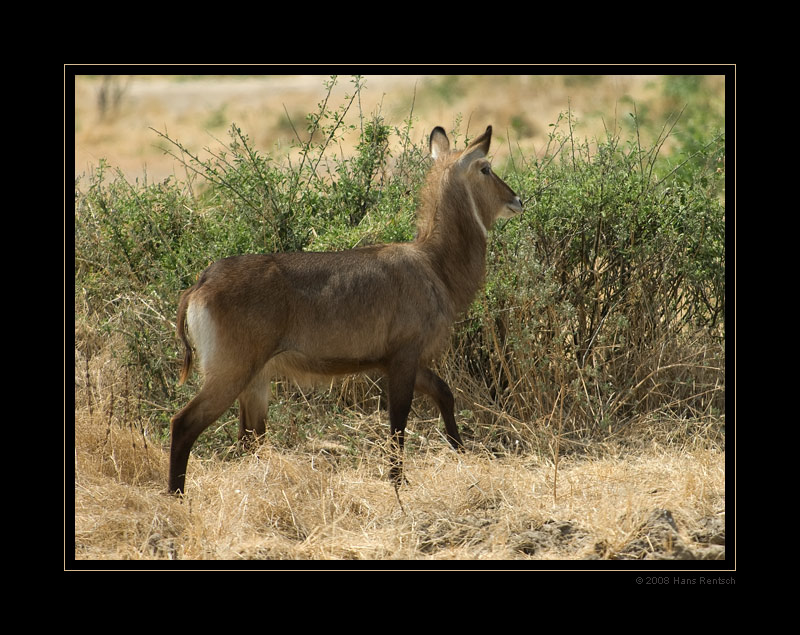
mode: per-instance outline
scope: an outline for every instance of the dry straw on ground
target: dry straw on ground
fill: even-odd
[[[399,501],[386,475],[386,456],[378,445],[361,448],[356,456],[332,442],[309,443],[288,452],[264,444],[251,456],[191,458],[187,497],[182,500],[165,495],[168,450],[152,440],[136,424],[136,400],[125,393],[125,374],[115,369],[112,358],[98,354],[76,374],[75,479],[75,558],[79,560],[242,560],[525,560],[650,558],[717,559],[724,558],[724,454],[717,445],[688,434],[679,442],[611,443],[559,457],[556,488],[553,455],[493,457],[478,446],[461,456],[436,439],[422,443],[406,457],[409,484],[401,488]],[[435,439],[431,427],[437,422],[410,420],[410,428]],[[363,417],[363,425],[386,425],[378,413]]]

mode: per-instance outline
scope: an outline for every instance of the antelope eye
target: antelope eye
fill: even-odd
[[[481,173],[487,175],[491,173],[491,166],[487,164],[481,168]]]

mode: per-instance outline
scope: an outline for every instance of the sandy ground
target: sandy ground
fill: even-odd
[[[317,104],[326,97],[325,76],[315,75],[175,79],[155,76],[114,76],[108,83],[99,77],[75,77],[75,176],[95,167],[102,157],[123,170],[131,181],[146,174],[150,180],[160,180],[176,172],[174,160],[163,153],[158,136],[150,128],[165,132],[198,152],[226,141],[230,122],[236,122],[261,150],[282,153],[295,136],[290,122],[303,134],[306,114],[317,111]],[[597,78],[550,76],[439,76],[421,75],[365,75],[366,87],[348,116],[351,123],[358,122],[358,108],[367,116],[379,108],[387,123],[397,126],[414,110],[416,141],[424,139],[433,127],[440,124],[449,130],[460,116],[462,130],[475,134],[491,123],[496,133],[531,152],[544,146],[550,123],[569,108],[583,123],[584,135],[603,134],[603,127],[623,118],[633,100],[643,104],[659,91],[657,76],[617,75]],[[351,78],[342,76],[332,93],[329,104],[338,109],[352,92]],[[496,144],[494,151],[498,156],[507,151],[507,144]],[[101,108],[100,95],[106,94],[105,106]]]

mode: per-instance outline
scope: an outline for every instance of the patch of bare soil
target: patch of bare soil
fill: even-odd
[[[725,560],[725,531],[724,520],[718,517],[707,517],[701,520],[698,528],[688,531],[680,527],[671,512],[666,509],[655,509],[637,531],[635,537],[614,553],[602,553],[606,557],[616,560]],[[606,546],[598,543],[597,548],[600,552],[606,552]]]
[[[530,529],[515,528],[508,532],[504,545],[510,559],[525,557],[554,559],[559,557],[592,560],[725,560],[725,521],[717,517],[708,517],[700,522],[701,527],[692,531],[681,530],[669,509],[655,509],[628,543],[615,550],[602,540],[595,542],[590,531],[574,521],[550,519],[543,522],[532,520],[520,526],[531,525]],[[414,524],[414,534],[419,552],[431,556],[448,549],[465,548],[474,553],[497,551],[496,540],[502,520],[498,518],[480,517],[473,514],[451,518],[439,518],[422,513]]]

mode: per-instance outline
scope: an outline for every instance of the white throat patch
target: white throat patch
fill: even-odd
[[[488,239],[488,233],[487,229],[482,221],[476,204],[472,195],[471,191],[467,188],[467,192],[471,208],[472,213],[477,224],[484,238],[484,239]]]

